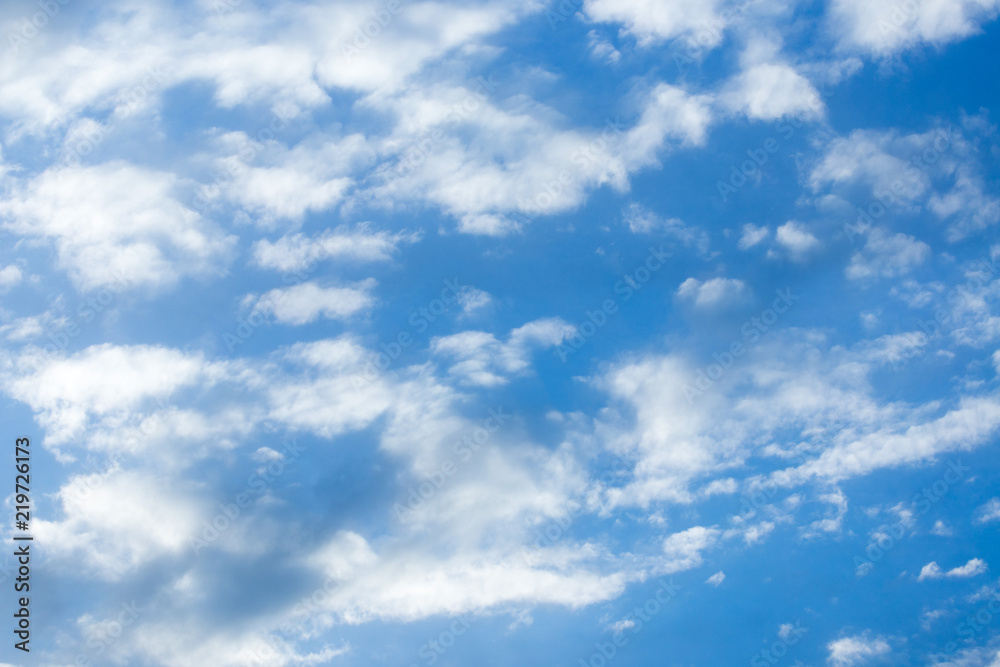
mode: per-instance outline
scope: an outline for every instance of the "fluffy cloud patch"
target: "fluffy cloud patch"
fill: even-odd
[[[275,241],[259,240],[253,244],[253,261],[256,266],[283,271],[293,271],[312,266],[316,262],[334,259],[363,262],[377,262],[390,260],[397,252],[400,244],[416,242],[420,237],[419,233],[377,231],[366,223],[353,228],[341,227],[327,230],[313,238],[300,234],[285,235]]]
[[[509,375],[525,372],[529,367],[530,355],[533,350],[559,345],[566,337],[575,332],[574,327],[556,317],[529,323],[512,331],[506,342],[501,342],[492,334],[476,331],[465,332],[434,339],[431,348],[436,355],[454,359],[455,363],[449,368],[449,374],[457,378],[464,384],[484,386],[493,386],[507,384]]]
[[[291,287],[272,290],[261,296],[253,309],[273,317],[276,322],[284,324],[301,325],[313,322],[320,318],[331,319],[344,319],[370,309],[375,301],[370,292],[377,284],[374,279],[369,279],[352,286],[334,287],[321,285],[313,281],[304,283]]]
[[[0,199],[0,215],[7,231],[49,241],[55,246],[59,263],[81,290],[117,285],[157,288],[171,286],[184,276],[204,276],[220,274],[228,265],[235,239],[224,235],[211,223],[180,203],[175,196],[176,178],[170,174],[152,171],[124,163],[112,163],[93,167],[53,168],[17,187],[9,198]]]
[[[988,523],[994,521],[1000,520],[1000,498],[993,498],[979,508],[976,513],[976,521],[979,523]]]
[[[957,567],[947,571],[942,570],[938,564],[933,561],[924,566],[921,570],[918,576],[918,581],[923,581],[929,579],[952,578],[967,578],[979,575],[985,573],[988,569],[987,563],[980,559],[972,559],[962,566]]]
[[[888,655],[892,651],[889,643],[882,637],[872,637],[867,633],[860,635],[839,639],[829,643],[827,647],[829,654],[827,662],[834,667],[851,667],[868,663],[875,659],[879,659]]]
[[[697,526],[684,531],[673,534],[664,540],[663,548],[666,559],[662,569],[666,573],[674,573],[694,568],[700,566],[703,561],[702,552],[713,545],[719,536],[720,530]]]
[[[928,0],[893,3],[869,3],[862,0],[835,0],[830,6],[829,19],[840,40],[841,48],[855,50],[882,57],[923,44],[941,46],[981,31],[981,25],[996,18],[1000,5],[996,0]]]
[[[140,565],[158,557],[178,555],[186,549],[201,520],[201,508],[186,494],[180,497],[156,478],[129,472],[117,472],[104,477],[98,475],[74,477],[57,493],[64,518],[57,520],[36,519],[33,524],[38,537],[50,544],[49,553],[63,564],[80,564],[99,578],[112,581],[121,578]]]
[[[776,228],[776,240],[779,245],[786,249],[790,256],[797,261],[801,261],[821,246],[820,242],[803,224],[796,221],[790,221]]]
[[[702,2],[695,0],[671,0],[655,3],[644,0],[586,0],[584,7],[587,17],[592,21],[623,24],[622,31],[635,37],[641,46],[645,46],[683,36],[693,39],[696,35],[705,46],[714,46],[723,38],[718,26],[724,23],[718,13],[719,0],[709,0]]]
[[[846,270],[847,278],[854,280],[863,280],[882,277],[897,277],[907,274],[924,263],[931,255],[931,247],[909,235],[899,233],[892,236],[877,228],[868,236],[865,246],[860,252],[854,254]]]
[[[689,302],[700,309],[716,309],[746,302],[751,294],[751,290],[743,280],[723,278],[711,278],[704,282],[694,278],[689,278],[680,285],[676,293],[679,298]]]
[[[741,58],[742,72],[729,83],[720,95],[721,103],[731,111],[741,113],[750,118],[764,120],[773,120],[792,115],[802,118],[821,117],[826,109],[818,92],[809,80],[779,56],[777,43],[758,39],[751,42]]]

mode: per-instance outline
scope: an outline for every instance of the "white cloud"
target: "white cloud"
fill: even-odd
[[[511,331],[506,342],[501,342],[492,334],[479,331],[469,331],[433,339],[431,348],[435,355],[452,358],[456,361],[449,368],[449,374],[459,379],[464,385],[493,386],[507,384],[509,375],[524,373],[529,367],[531,353],[535,350],[558,345],[575,331],[574,327],[558,318],[550,318],[531,322]]]
[[[76,28],[63,40],[78,49],[68,58],[58,42],[41,35],[32,41],[31,68],[13,64],[0,68],[0,110],[14,118],[18,132],[60,127],[84,111],[105,109],[155,64],[170,61],[169,72],[159,72],[145,104],[155,109],[161,91],[194,82],[208,82],[220,107],[267,105],[293,122],[305,120],[302,112],[330,106],[330,88],[361,95],[357,106],[387,121],[388,134],[311,136],[288,148],[293,132],[269,140],[263,126],[254,145],[241,131],[220,135],[200,161],[229,176],[223,198],[263,225],[298,224],[308,212],[326,211],[340,203],[383,206],[395,210],[404,203],[435,204],[457,219],[461,232],[500,235],[516,231],[523,223],[508,216],[514,213],[536,216],[570,210],[582,203],[589,189],[607,185],[624,191],[631,173],[657,163],[658,156],[673,146],[701,144],[712,116],[710,100],[665,84],[657,85],[640,104],[641,116],[632,128],[569,129],[566,119],[501,84],[500,92],[471,81],[461,85],[422,72],[429,63],[459,53],[488,57],[495,53],[478,42],[544,7],[536,0],[514,0],[453,7],[431,2],[408,2],[364,49],[352,47],[358,30],[371,20],[375,10],[369,2],[321,2],[274,12],[244,3],[220,16],[205,16],[200,30],[191,31],[184,17],[161,6],[111,5],[95,19],[93,28]],[[413,170],[395,170],[415,154],[421,165]]]
[[[374,354],[359,345],[350,336],[307,343],[299,343],[278,352],[275,357],[290,366],[267,384],[268,417],[292,428],[306,430],[327,438],[356,429],[363,428],[390,409],[394,400],[391,378],[378,372]]]
[[[1000,498],[994,498],[977,509],[976,513],[976,523],[985,523],[1000,520]]]
[[[829,18],[840,39],[840,48],[859,51],[882,57],[923,44],[940,46],[980,32],[982,24],[995,18],[1000,8],[998,0],[923,0],[919,2],[873,3],[862,0],[835,0],[830,7]]]
[[[7,324],[0,326],[0,331],[8,340],[19,342],[30,340],[39,337],[47,331],[51,331],[53,326],[60,327],[59,322],[48,312],[42,315],[18,318]]]
[[[880,228],[876,228],[869,234],[864,248],[853,255],[846,271],[847,278],[854,280],[863,280],[881,277],[897,277],[905,275],[921,265],[931,256],[931,247],[911,236],[900,233],[890,236]]]
[[[252,456],[253,460],[262,463],[266,463],[282,459],[285,455],[269,447],[261,447],[256,450]]]
[[[937,563],[932,561],[923,567],[919,573],[918,580],[922,581],[926,579],[934,579],[943,577],[944,573],[938,565]]]
[[[522,223],[511,219],[501,214],[491,214],[467,213],[462,216],[458,226],[460,232],[469,234],[499,237],[503,237],[520,232],[523,227]]]
[[[615,566],[613,558],[594,545],[556,545],[523,555],[522,546],[532,542],[530,527],[565,513],[568,499],[582,489],[586,480],[568,451],[554,452],[528,446],[514,434],[503,445],[479,454],[479,459],[423,506],[420,520],[399,531],[396,546],[378,553],[359,535],[337,540],[316,552],[310,562],[342,583],[326,608],[339,622],[358,623],[373,619],[411,620],[437,614],[475,613],[510,604],[553,603],[576,607],[615,597],[641,572]],[[248,420],[283,425],[330,437],[347,430],[362,428],[382,414],[389,415],[381,440],[386,452],[410,464],[415,475],[422,476],[454,457],[453,442],[476,427],[454,413],[459,396],[417,370],[356,383],[372,355],[347,338],[295,345],[270,357],[261,371],[267,376],[259,394],[241,395]],[[126,503],[118,497],[141,493],[128,485],[119,488],[116,475],[143,486],[140,472],[116,472],[99,484],[101,502],[83,507],[67,504],[67,518],[44,528],[66,546],[59,557],[78,559],[100,576],[118,577],[154,560],[175,557],[199,529],[204,518],[194,505],[166,503],[159,489],[175,486],[170,467],[159,467],[158,461],[148,462],[156,471],[156,483],[143,488],[151,506],[139,505],[123,515],[121,526],[109,519],[103,509]],[[104,383],[66,401],[101,419],[134,406],[147,395],[170,396],[189,374],[208,387],[209,377],[238,376],[248,372],[240,366],[214,368],[194,356],[186,365],[182,354],[157,349],[101,348],[57,362],[63,366],[74,362],[80,375],[97,365],[90,382]],[[255,520],[250,511],[239,528],[209,547],[223,554],[241,554],[251,534],[256,548],[266,554],[271,538],[248,530]],[[46,396],[53,391],[79,391],[80,382],[68,381],[66,371],[51,379],[33,371],[24,377],[43,387]],[[543,339],[551,333],[550,322],[533,323],[511,333],[511,345]],[[142,539],[120,540],[117,548],[94,554],[94,536],[127,530],[141,535]],[[274,461],[279,454],[269,447],[259,447],[247,456],[258,462]],[[163,370],[149,368],[153,360],[164,364],[184,377],[171,379]],[[163,450],[176,453],[176,439],[165,431]],[[133,526],[150,521],[161,528],[151,532]],[[521,586],[508,586],[512,563]],[[198,427],[202,439],[215,440],[214,432]],[[138,377],[132,379],[117,368],[124,365]],[[497,549],[482,549],[486,535]],[[143,386],[138,382],[167,384],[166,388]],[[204,644],[191,655],[206,655]],[[427,597],[428,586],[441,593]],[[190,402],[198,397],[175,397]]]
[[[961,650],[934,660],[932,667],[1000,667],[1000,653],[995,646],[980,646]]]
[[[682,220],[675,218],[662,218],[652,211],[636,203],[631,203],[623,213],[624,220],[632,232],[638,234],[655,234],[675,239],[687,246],[696,248],[702,255],[708,251],[709,241],[708,235],[705,231],[693,226],[686,225]]]
[[[552,110],[535,103],[504,103],[496,92],[495,99],[460,88],[408,91],[405,95],[385,101],[400,118],[393,135],[383,141],[383,151],[399,159],[395,165],[384,164],[378,171],[382,184],[357,195],[363,202],[376,206],[407,202],[434,203],[460,221],[460,232],[504,235],[519,230],[524,220],[569,211],[583,203],[589,190],[606,184],[618,191],[627,191],[630,173],[657,163],[659,156],[673,147],[702,144],[713,117],[709,97],[692,95],[677,87],[660,83],[643,97],[639,120],[629,128],[615,118],[598,128],[564,129],[565,121]],[[463,99],[474,101],[474,110],[456,116],[455,108],[463,109]]]
[[[223,273],[228,264],[235,238],[225,236],[195,212],[180,204],[174,197],[175,176],[118,162],[90,167],[53,168],[15,188],[12,197],[0,201],[0,214],[8,230],[24,236],[51,240],[55,246],[60,267],[66,269],[78,288],[85,290],[114,285],[163,287],[171,285],[185,275],[205,276]]]
[[[921,570],[918,577],[918,581],[923,581],[928,579],[951,578],[968,578],[982,574],[988,571],[988,567],[984,560],[978,559],[972,559],[964,565],[952,569],[948,571],[943,571],[937,563],[933,561],[924,566]]]
[[[683,36],[692,39],[697,36],[701,45],[713,46],[721,40],[722,34],[718,28],[722,23],[717,11],[718,0],[669,0],[662,2],[650,2],[646,0],[585,0],[584,11],[591,21],[623,24],[622,32],[633,35],[642,46],[649,46],[655,43]]]
[[[903,134],[898,131],[855,130],[848,136],[835,139],[829,143],[823,156],[809,174],[809,183],[815,192],[828,187],[833,194],[833,199],[855,211],[849,214],[858,234],[880,223],[884,215],[912,214],[926,208],[948,224],[946,236],[951,243],[982,231],[1000,222],[1000,199],[989,193],[975,144],[978,138],[964,136],[960,130],[946,126],[921,133]],[[859,185],[870,194],[861,200],[855,188]]]
[[[802,440],[804,448],[822,433],[830,434],[791,466],[748,481],[751,485],[771,482],[781,489],[816,481],[830,483],[866,475],[876,470],[914,465],[951,452],[969,451],[990,441],[1000,427],[1000,402],[992,394],[961,396],[952,405],[887,402],[876,399],[869,377],[883,362],[864,349],[824,348],[824,335],[818,331],[769,332],[769,340],[758,342],[753,351],[713,379],[699,374],[699,369],[681,354],[642,356],[614,366],[594,381],[612,398],[599,421],[603,444],[612,452],[634,461],[632,476],[626,483],[603,490],[602,499],[606,512],[620,506],[647,507],[654,502],[692,503],[697,496],[690,488],[696,482],[699,488],[755,455],[775,456],[759,443],[773,441],[776,432]],[[810,528],[813,533],[838,529],[847,501],[834,492],[829,513]]]
[[[23,273],[19,267],[15,265],[9,265],[0,270],[0,290],[5,291],[18,284],[23,280]]]
[[[592,55],[596,58],[613,64],[619,62],[621,58],[621,54],[607,39],[602,36],[595,30],[591,30],[588,34],[588,42]]]
[[[779,626],[778,635],[782,640],[788,641],[794,637],[799,637],[804,629],[797,629],[798,623],[793,624],[791,623],[786,623]]]
[[[669,574],[688,570],[700,566],[703,561],[702,552],[713,545],[721,533],[718,529],[696,526],[684,531],[673,534],[664,540],[663,547],[666,559],[661,569],[663,573]]]
[[[973,173],[967,165],[959,168],[953,188],[945,194],[935,193],[928,202],[928,206],[939,218],[952,220],[948,233],[948,240],[958,241],[974,233],[996,224],[1000,221],[1000,199],[985,193],[983,179],[978,175]]]
[[[885,467],[894,467],[918,461],[940,453],[969,449],[987,439],[1000,425],[1000,403],[991,397],[967,397],[962,399],[956,407],[936,418],[895,428],[885,427],[853,439],[844,439],[826,450],[816,458],[798,467],[775,473],[772,477],[777,482],[784,483],[816,477],[837,481]]]
[[[820,247],[820,242],[803,224],[793,220],[786,223],[777,228],[776,237],[777,243],[786,249],[795,261],[800,261],[813,251]]]
[[[869,663],[874,659],[882,658],[891,652],[891,648],[887,641],[881,637],[871,638],[870,634],[866,633],[852,637],[847,637],[831,642],[827,645],[829,652],[827,662],[835,667],[849,667]]]
[[[726,577],[725,573],[722,571],[720,571],[708,578],[705,583],[709,584],[715,587],[717,587],[722,584]]]
[[[680,285],[676,293],[679,298],[691,302],[699,309],[714,309],[747,302],[750,298],[751,290],[742,280],[722,278],[721,277],[702,282],[694,278],[689,278]]]
[[[780,58],[778,43],[756,37],[741,56],[742,73],[738,75],[724,87],[720,95],[720,102],[731,111],[742,113],[750,118],[764,120],[773,120],[792,115],[803,118],[819,117],[823,115],[825,107],[818,93],[809,80]]]
[[[529,564],[513,554],[480,554],[478,558],[443,557],[412,550],[404,556],[377,556],[355,575],[347,575],[345,583],[325,606],[340,622],[354,624],[380,619],[388,621],[412,621],[440,614],[456,617],[514,604],[555,604],[576,608],[618,596],[627,580],[622,574],[602,575],[587,570],[581,562],[588,555],[568,556],[561,563],[544,562]],[[327,549],[329,563],[321,562],[329,577],[343,571],[343,559]]]
[[[865,341],[856,347],[867,360],[880,364],[897,366],[909,359],[919,355],[927,345],[929,341],[927,335],[922,332],[906,332],[908,333],[886,335],[872,341]]]
[[[742,231],[742,235],[738,243],[738,247],[742,250],[746,250],[755,246],[762,242],[770,235],[770,229],[766,226],[762,226],[758,227],[748,223],[743,226]]]
[[[937,520],[932,528],[931,533],[937,536],[948,537],[953,535],[953,530],[946,524],[941,520]]]
[[[620,453],[627,452],[637,460],[633,480],[625,486],[610,488],[606,491],[608,507],[635,505],[646,507],[654,501],[692,502],[692,494],[687,487],[693,479],[716,467],[718,458],[723,457],[731,444],[711,437],[712,417],[710,413],[711,400],[692,404],[685,396],[684,387],[695,375],[695,370],[679,359],[671,357],[653,357],[612,368],[601,382],[613,398],[625,402],[625,410],[635,413],[635,421],[610,419],[606,428],[609,448]]]
[[[254,306],[254,310],[273,316],[276,321],[283,324],[300,325],[311,323],[320,318],[331,319],[344,319],[370,309],[375,302],[371,292],[377,284],[374,279],[368,279],[350,286],[332,287],[320,285],[313,281],[299,284],[291,287],[274,289],[261,296]]]
[[[117,580],[149,560],[166,555],[177,555],[187,548],[201,521],[201,512],[191,496],[191,489],[178,493],[178,487],[165,485],[162,479],[133,472],[114,472],[103,478],[99,475],[75,476],[57,493],[64,518],[54,521],[35,519],[33,527],[39,540],[44,540],[49,545],[48,553],[66,566],[76,567],[81,566],[105,580]]]
[[[987,563],[980,559],[972,559],[963,566],[954,568],[946,573],[945,576],[956,578],[966,578],[976,576],[985,573],[988,569]]]
[[[112,107],[121,96],[142,82],[148,71],[168,61],[170,67],[155,76],[152,98],[161,90],[191,82],[209,82],[217,104],[224,108],[265,103],[275,108],[314,109],[331,104],[326,87],[362,93],[396,91],[433,60],[475,43],[543,7],[532,0],[483,2],[468,6],[448,6],[432,2],[410,2],[363,48],[352,51],[356,36],[378,9],[369,2],[322,2],[293,5],[280,12],[247,3],[231,6],[220,16],[210,2],[182,14],[159,4],[109,3],[91,22],[72,22],[71,34],[49,28],[30,41],[16,57],[5,59],[0,70],[0,109],[22,131],[40,132],[45,128],[59,125],[86,109]]]
[[[449,389],[423,383],[410,389],[402,385],[389,396],[393,409],[381,439],[383,449],[409,465],[415,483],[442,467],[442,461],[451,461],[462,470],[421,503],[395,540],[378,548],[359,534],[341,532],[306,558],[308,563],[340,583],[324,607],[339,623],[363,623],[374,619],[410,621],[438,614],[457,616],[522,605],[557,604],[574,608],[619,596],[627,582],[639,579],[639,573],[596,544],[576,543],[569,535],[540,545],[535,531],[563,523],[587,479],[566,447],[554,452],[528,444],[506,421],[470,460],[455,464],[453,444],[478,425],[456,415],[455,406],[465,400]]]
[[[304,622],[302,615],[288,612],[277,618],[255,619],[235,628],[207,622],[188,606],[183,616],[143,618],[142,623],[131,626],[116,642],[104,644],[110,649],[104,655],[117,660],[122,664],[150,663],[173,667],[196,667],[209,664],[221,667],[240,667],[250,662],[264,662],[275,667],[300,667],[331,664],[330,660],[351,652],[350,645],[326,646],[314,652],[302,653],[296,650],[294,640],[285,634],[282,629],[294,628],[295,632],[307,633],[309,629],[308,616]],[[89,616],[81,619],[84,626],[93,619]],[[187,638],[181,645],[180,637]]]
[[[494,303],[493,297],[487,292],[471,287],[465,286],[460,291],[458,295],[458,303],[462,309],[464,315],[470,316],[483,309],[488,307]]]
[[[360,224],[353,228],[341,227],[326,230],[321,234],[312,238],[299,234],[285,235],[276,241],[260,240],[253,244],[253,263],[258,267],[284,271],[296,271],[311,267],[314,263],[332,259],[362,262],[388,261],[397,252],[400,244],[417,242],[422,236],[418,233],[375,231],[370,224]]]
[[[843,520],[847,513],[848,503],[846,495],[839,489],[835,489],[833,492],[820,495],[817,499],[832,506],[826,517],[813,522],[803,530],[803,536],[808,537],[813,537],[822,533],[838,533],[842,530]]]
[[[27,404],[36,414],[36,418],[46,431],[45,445],[54,446],[72,442],[95,424],[94,419],[109,420],[113,423],[123,427],[132,416],[132,412],[148,406],[149,401],[167,399],[179,388],[199,384],[209,386],[225,374],[224,368],[208,363],[199,355],[187,355],[172,349],[150,346],[117,346],[106,344],[87,348],[69,357],[44,357],[36,352],[29,352],[6,366],[8,391],[12,397]]]
[[[0,114],[13,119],[10,133],[42,128],[53,136],[86,122],[74,114],[115,115],[113,93],[153,59],[173,63],[164,88],[206,84],[220,106],[245,108],[211,118],[251,119],[261,106],[320,110],[314,119],[303,113],[287,140],[330,118],[331,97],[357,123],[379,127],[367,137],[328,135],[289,144],[268,141],[253,160],[234,152],[248,137],[222,134],[201,164],[238,172],[221,199],[266,223],[296,225],[309,214],[325,212],[313,230],[372,202],[385,207],[388,220],[408,219],[407,202],[423,215],[428,203],[455,217],[462,232],[501,235],[521,228],[513,213],[569,211],[604,184],[624,192],[633,173],[657,163],[672,147],[702,143],[719,105],[718,98],[663,84],[639,93],[624,108],[640,120],[616,131],[575,127],[575,120],[528,98],[522,80],[478,100],[478,111],[448,128],[448,115],[471,91],[447,77],[465,76],[467,58],[478,68],[502,47],[482,39],[545,7],[532,2],[411,3],[372,44],[350,57],[339,51],[372,14],[373,3],[321,1],[276,10],[245,2],[224,17],[204,17],[197,2],[185,18],[132,1],[93,14],[93,24],[68,21],[35,43],[39,60],[0,64]],[[687,501],[739,490],[748,459],[792,444],[813,457],[832,450],[846,466],[812,470],[814,477],[863,474],[876,467],[925,460],[948,448],[971,446],[993,427],[992,400],[913,406],[876,400],[864,376],[875,365],[915,347],[903,336],[881,339],[870,348],[823,347],[823,332],[812,331],[756,347],[695,405],[682,392],[698,370],[680,355],[635,355],[599,368],[614,405],[566,421],[589,421],[585,437],[533,443],[520,425],[485,448],[405,526],[357,527],[299,551],[318,573],[336,576],[339,588],[305,636],[314,637],[332,624],[494,612],[536,604],[581,606],[610,599],[647,574],[699,567],[706,551],[731,533],[700,526],[669,536],[655,562],[571,537],[517,560],[536,529],[572,508],[592,512],[615,506]],[[191,535],[204,518],[199,499],[164,460],[190,460],[191,443],[220,455],[210,470],[275,461],[281,454],[245,436],[259,429],[268,440],[281,428],[328,438],[370,427],[380,467],[405,486],[439,469],[457,440],[478,426],[467,419],[479,387],[497,387],[530,370],[534,352],[563,342],[574,330],[562,320],[546,318],[503,334],[470,330],[431,341],[432,363],[374,372],[375,354],[350,337],[294,345],[262,358],[210,363],[202,355],[157,347],[100,347],[57,358],[0,357],[5,388],[34,411],[48,444],[110,449],[121,430],[153,412],[159,423],[154,446],[126,463],[157,472],[116,471],[86,507],[60,495],[65,517],[41,524],[59,559],[109,578],[178,554],[178,535]],[[85,175],[71,197],[39,189],[46,175],[13,182],[9,223],[33,243],[51,241],[63,266],[84,289],[104,285],[121,268],[132,285],[155,286],[225,272],[235,242],[181,203],[176,192],[193,179],[112,163],[58,172]],[[320,262],[386,262],[419,236],[363,226],[272,237],[253,243],[253,266],[300,273]],[[263,646],[255,635],[204,622],[200,612],[187,621],[145,623],[121,643],[120,664],[159,661],[172,666],[236,664],[241,649]],[[771,119],[815,107],[808,67],[772,56],[748,61],[726,91],[730,111]],[[592,0],[585,7],[591,20],[619,21],[644,44],[697,38],[703,20],[718,19],[716,2],[614,3]],[[317,280],[265,294],[276,321],[294,324],[361,314],[372,308],[374,281],[339,285]],[[678,220],[630,206],[624,219],[633,233],[669,235],[706,253],[707,234]],[[741,280],[687,280],[677,294],[703,309],[750,300],[750,287]],[[158,614],[184,616],[183,598],[215,592],[205,558],[169,585]],[[583,459],[601,445],[635,463],[629,474],[609,486],[588,479]],[[777,242],[796,257],[820,243],[809,231],[784,225]],[[821,498],[829,507],[813,531],[839,531],[847,498],[837,492]],[[275,664],[323,663],[347,650],[327,648],[303,657],[282,641]],[[464,315],[479,312],[494,301],[488,293],[468,288],[457,294]],[[784,518],[770,517],[735,530],[749,544],[765,538]],[[951,222],[976,192],[968,188],[932,205]],[[441,129],[420,166],[405,174],[392,168]],[[107,221],[70,228],[56,222],[92,210],[109,212]],[[746,225],[739,247],[762,244],[772,230]],[[42,321],[26,319],[3,332],[20,337],[42,331]],[[614,61],[620,54],[603,39],[589,40],[594,53]],[[217,563],[248,562],[244,554],[219,548]],[[278,553],[264,530],[253,554]],[[234,384],[233,404],[217,398],[222,381]],[[140,501],[116,518],[109,513],[139,494]],[[96,176],[122,176],[113,193]],[[93,535],[107,535],[116,542],[102,552]],[[718,587],[726,576],[720,571],[706,581]],[[438,375],[465,385],[460,393]],[[268,604],[268,622],[281,616]]]
[[[873,192],[889,201],[904,205],[909,205],[921,198],[932,185],[927,170],[921,170],[909,162],[913,154],[934,145],[937,138],[939,147],[948,145],[940,141],[938,132],[900,136],[896,131],[881,132],[869,130],[855,130],[848,136],[835,139],[829,144],[823,157],[810,173],[809,182],[815,191],[824,185],[862,182],[871,186]]]
[[[634,620],[628,619],[624,619],[614,623],[609,626],[609,629],[614,633],[620,633],[633,628],[637,625]]]
[[[231,182],[222,190],[224,198],[247,211],[262,227],[272,227],[279,221],[300,222],[305,214],[328,210],[344,198],[352,184],[351,171],[368,149],[362,136],[356,135],[340,138],[312,137],[289,149],[275,140],[267,141],[259,152],[249,137],[240,131],[221,136],[218,140],[220,156],[212,161],[217,172],[231,174]],[[213,190],[214,185],[202,189]]]

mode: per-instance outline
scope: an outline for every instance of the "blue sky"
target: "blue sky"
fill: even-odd
[[[0,12],[0,414],[6,438],[32,437],[32,653],[0,646],[2,665],[269,666],[741,665],[997,667],[1000,663],[1000,383],[1000,140],[997,0],[911,0],[894,3],[679,0],[293,2],[9,0]],[[13,557],[0,563],[6,609],[15,605]]]

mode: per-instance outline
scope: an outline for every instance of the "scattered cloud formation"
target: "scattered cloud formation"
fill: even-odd
[[[995,664],[998,646],[979,632],[949,654],[941,652],[997,594],[992,533],[1000,519],[995,448],[1000,427],[1000,202],[995,85],[988,65],[995,53],[999,0],[795,3],[731,0],[473,0],[109,1],[97,4],[15,0],[0,25],[0,382],[7,436],[30,438],[32,533],[41,549],[32,595],[33,648],[46,664],[241,665],[482,664],[483,646],[497,665],[597,664],[622,648],[689,664]],[[685,622],[711,618],[734,630],[734,642],[686,642]],[[779,617],[755,618],[745,600],[783,600]],[[5,645],[0,664],[22,664],[18,649]],[[852,623],[849,605],[868,605],[863,626]],[[851,595],[829,596],[846,575],[854,580]],[[14,576],[14,556],[0,560],[0,580]],[[879,594],[890,579],[901,596]]]
[[[987,572],[988,568],[987,564],[981,559],[972,559],[962,566],[957,567],[947,571],[942,570],[938,564],[933,561],[924,566],[919,573],[918,580],[923,581],[928,579],[951,578],[967,578],[979,575]]]

